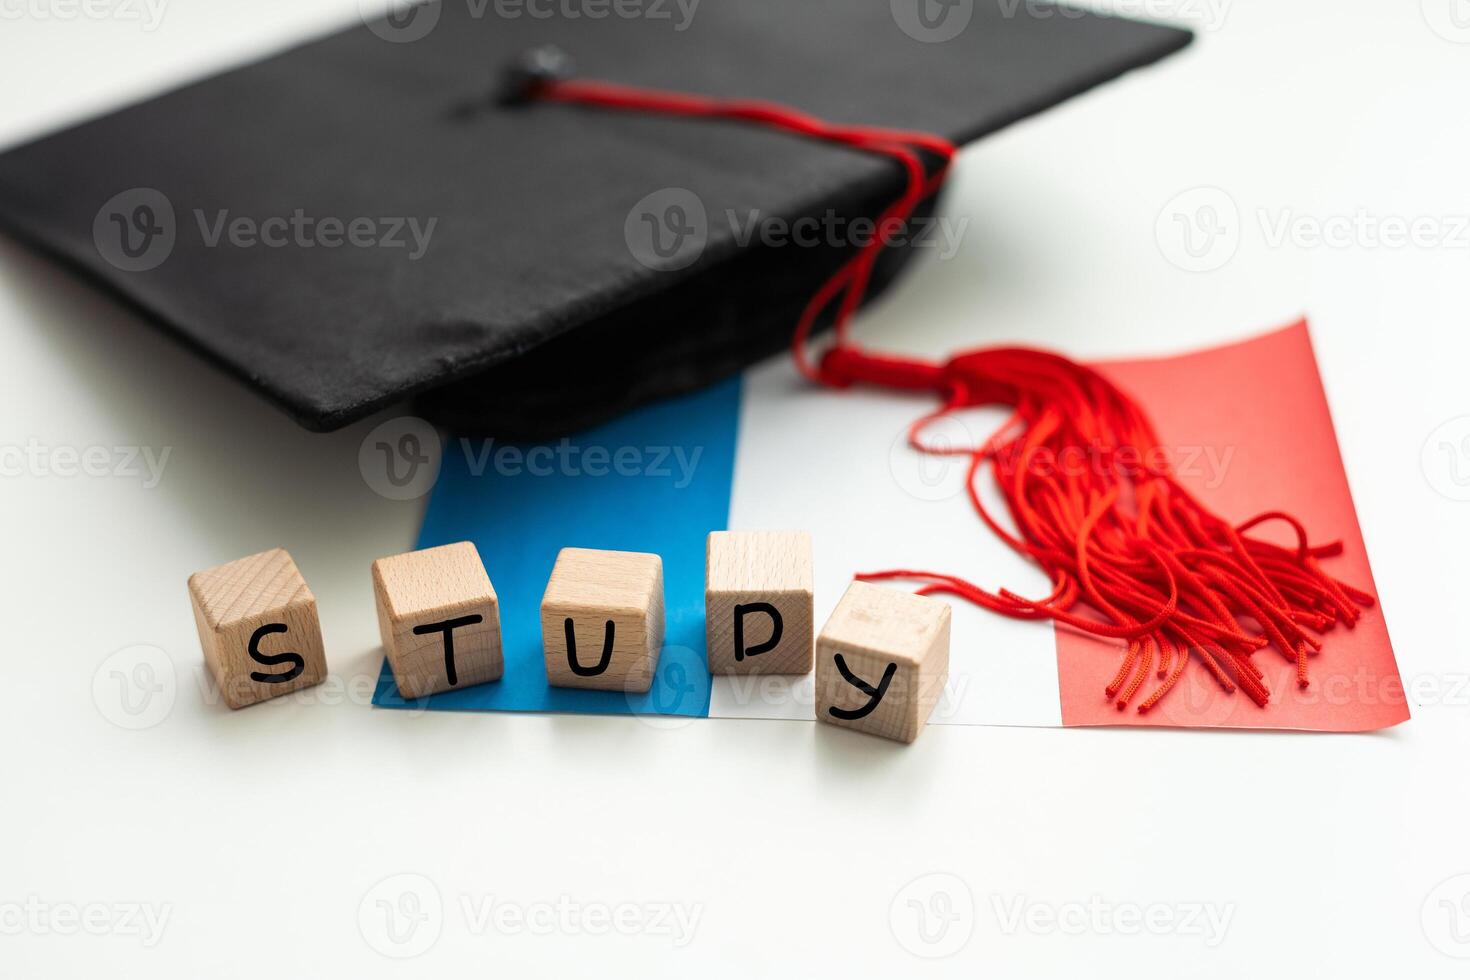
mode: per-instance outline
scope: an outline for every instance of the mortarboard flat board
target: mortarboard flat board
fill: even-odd
[[[741,241],[752,220],[816,219],[843,229],[879,214],[903,189],[901,168],[873,155],[735,123],[649,116],[560,105],[499,105],[494,81],[526,51],[554,43],[575,61],[577,75],[711,96],[772,100],[838,122],[920,130],[968,142],[1186,45],[1191,35],[1177,29],[1014,0],[666,0],[608,5],[600,18],[567,16],[567,5],[454,1],[401,11],[0,154],[0,226],[80,271],[274,400],[306,428],[329,431],[413,395],[427,418],[466,431],[540,437],[582,428],[643,402],[725,378],[785,345],[804,301],[851,252],[846,234],[803,249]],[[654,247],[658,218],[675,214],[693,234],[667,256]],[[895,275],[908,251],[892,245],[875,274],[874,293]]]

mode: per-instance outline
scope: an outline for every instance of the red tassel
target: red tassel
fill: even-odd
[[[860,350],[847,333],[883,246],[942,184],[957,148],[933,134],[831,123],[780,105],[647,90],[599,82],[550,80],[536,85],[530,97],[600,107],[746,122],[890,156],[903,167],[907,189],[879,218],[877,234],[816,292],[801,315],[793,339],[794,362],[806,377],[833,388],[858,384],[936,394],[941,406],[912,424],[909,445],[923,454],[969,456],[968,496],[978,515],[996,536],[1046,570],[1055,588],[1044,599],[1028,600],[1004,589],[993,593],[949,574],[909,570],[878,571],[858,578],[920,580],[922,594],[950,594],[1012,617],[1053,620],[1064,626],[1127,642],[1125,660],[1103,694],[1123,710],[1151,672],[1154,647],[1159,650],[1158,684],[1136,708],[1144,714],[1173,689],[1192,656],[1227,694],[1239,688],[1260,707],[1270,701],[1263,674],[1250,657],[1270,645],[1295,667],[1299,686],[1308,686],[1307,657],[1322,645],[1306,632],[1353,625],[1372,597],[1328,576],[1317,559],[1341,553],[1340,543],[1311,547],[1301,521],[1272,510],[1235,525],[1210,511],[1176,480],[1159,439],[1140,406],[1098,371],[1053,353],[1024,347],[966,351],[941,364]],[[1011,407],[1013,416],[980,447],[949,449],[926,445],[922,436],[929,423],[963,409],[996,404]],[[988,467],[1010,514],[1016,532],[1003,528],[982,503],[976,483]],[[835,301],[834,344],[814,365],[806,345],[820,317]],[[1249,531],[1267,521],[1285,522],[1296,535],[1295,550],[1247,536]]]

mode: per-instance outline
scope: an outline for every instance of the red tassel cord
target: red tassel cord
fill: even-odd
[[[1046,570],[1052,593],[1033,600],[1003,589],[992,593],[956,576],[931,571],[896,569],[858,575],[863,580],[908,580],[920,583],[920,594],[954,596],[1010,617],[1045,620],[1125,644],[1124,660],[1102,694],[1123,710],[1132,703],[1145,714],[1176,686],[1188,662],[1197,663],[1227,694],[1239,690],[1263,708],[1271,696],[1253,656],[1271,646],[1294,667],[1299,686],[1309,685],[1308,659],[1322,648],[1315,634],[1355,623],[1372,598],[1326,574],[1318,560],[1340,554],[1341,543],[1311,546],[1303,525],[1290,515],[1270,510],[1237,525],[1210,511],[1176,479],[1154,428],[1138,404],[1096,370],[1044,350],[1010,347],[963,352],[942,363],[874,353],[854,345],[847,332],[883,246],[903,228],[917,206],[941,187],[957,148],[933,134],[834,124],[773,103],[709,98],[591,81],[539,79],[525,93],[532,99],[709,119],[737,120],[888,156],[903,168],[906,190],[878,219],[878,233],[814,294],[796,324],[792,352],[799,371],[817,383],[838,388],[861,384],[937,395],[941,405],[912,424],[908,442],[919,453],[968,457],[967,496],[982,521],[1009,546]],[[959,410],[992,405],[1008,406],[1012,416],[981,446],[946,449],[923,441],[928,425]],[[808,352],[808,337],[835,302],[834,343],[814,364]],[[979,486],[987,470],[1011,518],[1009,529],[982,502]],[[1287,525],[1296,546],[1282,547],[1248,533],[1269,522]]]

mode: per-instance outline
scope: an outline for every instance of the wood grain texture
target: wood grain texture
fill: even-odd
[[[473,542],[461,542],[378,559],[371,565],[380,636],[401,695],[410,699],[498,680],[503,676],[504,666],[498,598]],[[478,616],[480,621],[455,626],[450,633],[447,650],[445,630],[431,629],[434,625]]]
[[[950,636],[950,606],[943,601],[861,582],[853,582],[816,639],[816,714],[819,721],[909,743],[918,737],[943,692],[948,677]],[[857,719],[837,717],[831,711],[860,712],[876,699],[859,684],[883,691],[872,711]],[[852,676],[844,678],[838,659]],[[885,686],[882,679],[891,673]]]
[[[328,674],[315,599],[288,552],[277,548],[190,575],[188,586],[203,653],[227,706],[236,709],[321,683]],[[255,640],[257,656],[250,656],[251,640]]]
[[[637,692],[648,691],[661,653],[664,627],[663,569],[659,555],[567,548],[560,551],[541,605],[541,621],[548,682],[554,686]],[[577,673],[568,654],[566,620],[571,619],[576,663],[585,673]],[[607,624],[612,623],[612,646],[606,650]]]
[[[712,674],[806,674],[813,669],[814,627],[811,538],[805,531],[726,531],[710,533],[707,540],[706,571],[706,630],[708,667]],[[778,615],[781,634],[771,649],[760,649],[772,640]],[[767,603],[776,613],[761,609]]]

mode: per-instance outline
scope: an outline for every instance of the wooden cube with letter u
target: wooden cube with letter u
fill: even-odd
[[[542,600],[541,619],[547,677],[552,686],[636,692],[646,692],[651,686],[662,647],[665,613],[661,557],[652,554],[571,548],[561,549]]]
[[[950,634],[950,606],[943,601],[862,582],[853,582],[828,620],[816,642],[816,715],[820,721],[904,742],[915,741],[939,700],[948,677]]]

